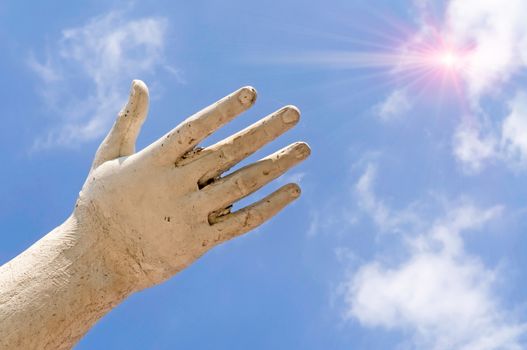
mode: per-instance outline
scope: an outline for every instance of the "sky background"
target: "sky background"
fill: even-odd
[[[253,85],[260,93],[255,107],[206,140],[209,145],[289,103],[302,110],[302,123],[249,159],[253,161],[297,140],[307,140],[313,151],[311,158],[251,198],[259,198],[287,182],[298,181],[304,190],[301,199],[254,232],[218,247],[166,283],[133,295],[98,323],[78,345],[76,349],[522,349],[527,347],[527,258],[525,254],[527,211],[527,25],[525,0],[393,0],[261,1],[94,1],[82,3],[63,1],[36,2],[7,0],[0,2],[0,93],[3,107],[0,132],[0,235],[0,264],[10,260],[69,216],[96,149],[126,99],[132,78],[146,81],[151,93],[150,113],[137,144],[142,149],[196,111],[244,85]]]

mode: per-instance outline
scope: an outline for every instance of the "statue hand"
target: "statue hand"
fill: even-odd
[[[235,212],[230,211],[232,204],[249,195],[306,158],[311,153],[308,144],[297,142],[271,155],[222,177],[223,173],[296,124],[299,119],[299,110],[292,106],[284,107],[234,135],[204,149],[196,147],[202,140],[251,106],[255,102],[256,92],[252,87],[244,87],[193,115],[168,133],[141,151],[135,153],[135,141],[148,110],[148,89],[142,81],[133,81],[129,101],[119,114],[113,127],[99,148],[89,175],[79,196],[74,214],[78,222],[91,228],[89,236],[99,243],[93,246],[106,247],[98,253],[115,268],[114,272],[129,283],[131,289],[138,290],[162,282],[187,266],[214,246],[247,232],[269,219],[300,195],[300,188],[295,184],[287,184],[263,199]]]

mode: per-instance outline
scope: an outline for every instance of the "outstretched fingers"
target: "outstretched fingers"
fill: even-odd
[[[310,153],[310,148],[306,143],[298,142],[287,147],[257,162],[242,168],[227,176],[201,189],[198,193],[204,201],[204,205],[211,211],[223,209],[235,202],[249,195],[263,186],[272,180],[278,177],[295,165],[299,163],[308,157]]]
[[[236,212],[221,216],[209,216],[209,223],[212,228],[213,239],[218,242],[226,241],[243,234],[253,229],[267,221],[300,196],[300,189],[298,185],[294,184],[287,184],[261,200]]]
[[[145,83],[139,80],[133,80],[128,101],[118,114],[117,118],[112,128],[99,147],[96,154],[92,167],[94,169],[106,161],[133,154],[135,151],[136,140],[142,125],[147,116],[149,103],[149,94],[148,89]]]
[[[299,121],[300,113],[296,107],[292,106],[286,106],[264,118],[243,130],[217,143],[202,150],[193,157],[186,158],[183,162],[195,162],[195,166],[205,172],[198,182],[199,186],[202,187],[228,170],[233,166],[285,132],[294,126]]]
[[[252,106],[256,98],[256,90],[251,87],[243,87],[190,117],[171,131],[146,148],[143,152],[145,157],[159,163],[173,164],[186,153],[191,150],[201,141],[222,126]]]

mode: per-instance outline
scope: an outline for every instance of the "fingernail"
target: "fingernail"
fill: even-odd
[[[300,142],[295,146],[296,150],[296,158],[299,159],[304,159],[308,157],[311,153],[311,148],[306,144],[308,143]]]
[[[131,94],[132,96],[141,91],[147,91],[147,89],[146,85],[143,81],[136,79],[135,78],[132,82]]]
[[[238,95],[238,99],[240,103],[244,106],[249,106],[253,104],[256,99],[257,94],[256,90],[252,87],[251,86],[247,86],[240,89],[241,90],[239,94]]]
[[[291,105],[289,106],[284,107],[281,117],[282,117],[282,121],[286,124],[292,124],[297,123],[300,117],[300,112],[298,108],[294,106]]]
[[[296,184],[291,184],[289,188],[288,187],[288,191],[292,197],[297,198],[301,195],[301,191],[300,187]]]

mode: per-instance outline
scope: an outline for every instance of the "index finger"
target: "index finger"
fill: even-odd
[[[180,124],[175,128],[150,145],[141,152],[143,157],[149,158],[155,162],[166,163],[173,163],[186,153],[194,148],[198,143],[222,126],[230,121],[253,105],[256,98],[256,90],[249,86],[243,87],[193,115]]]

